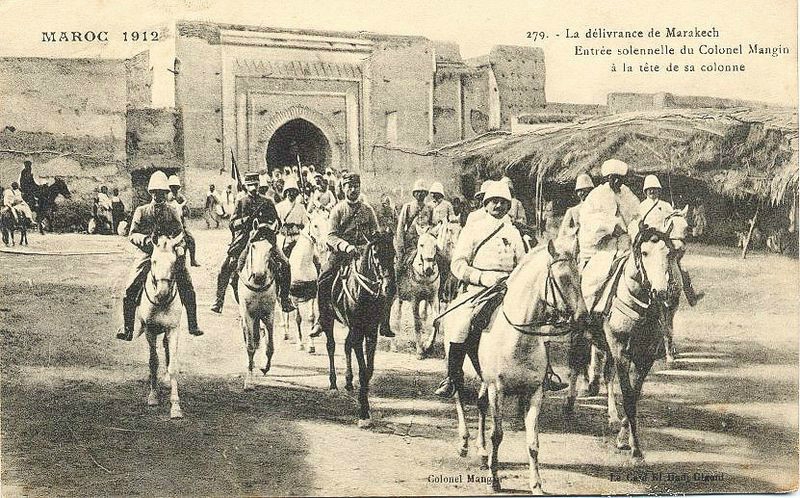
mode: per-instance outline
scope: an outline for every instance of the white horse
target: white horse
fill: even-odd
[[[174,238],[153,236],[153,251],[150,258],[150,270],[147,277],[137,310],[135,323],[137,336],[144,331],[150,348],[150,374],[149,381],[150,387],[147,399],[148,406],[155,406],[159,404],[158,387],[158,369],[159,363],[156,340],[159,334],[164,333],[163,344],[167,369],[167,377],[171,387],[171,402],[170,417],[174,419],[183,417],[178,390],[178,375],[177,358],[179,326],[181,315],[181,301],[177,297],[178,293],[175,275],[175,265],[184,248],[182,244],[183,234]]]
[[[439,226],[439,230],[437,236],[437,246],[441,272],[439,298],[441,308],[446,308],[449,303],[453,301],[458,292],[458,279],[454,276],[450,270],[450,266],[453,250],[461,232],[462,228],[458,221],[450,221]]]
[[[542,493],[538,464],[538,421],[543,397],[542,384],[546,373],[547,359],[544,341],[547,336],[564,334],[570,332],[570,327],[562,327],[585,319],[587,313],[580,288],[580,278],[576,263],[566,244],[551,242],[529,253],[506,280],[507,290],[501,306],[495,313],[486,333],[470,344],[469,357],[474,358],[477,352],[477,370],[483,382],[478,399],[479,417],[477,441],[478,452],[492,472],[492,487],[496,492],[501,490],[498,468],[499,447],[503,439],[503,402],[505,395],[516,394],[525,412],[526,439],[528,450],[531,492],[538,494]],[[469,437],[463,404],[463,387],[456,394],[460,442],[459,452],[463,457],[467,455]],[[487,454],[485,440],[485,422],[490,406],[493,424],[491,452]]]
[[[269,259],[272,248],[272,244],[264,238],[263,232],[271,229],[267,225],[254,221],[248,245],[246,250],[244,267],[241,271],[238,285],[239,307],[242,329],[249,359],[248,368],[244,383],[244,390],[252,390],[252,373],[254,366],[254,356],[259,346],[261,335],[261,325],[265,330],[266,342],[265,346],[266,356],[266,365],[261,370],[265,376],[271,368],[271,360],[274,352],[273,331],[274,310],[276,300],[275,277],[269,266]]]
[[[398,322],[402,321],[403,302],[411,302],[415,336],[415,345],[419,359],[424,358],[424,346],[422,338],[423,321],[427,319],[429,308],[437,312],[439,307],[438,302],[440,275],[437,259],[437,249],[436,238],[428,232],[424,232],[419,237],[414,256],[409,267],[400,273],[397,285],[396,315]],[[420,313],[420,306],[424,303],[425,313]],[[392,340],[393,349],[396,349]]]
[[[316,246],[316,239],[309,233],[309,227],[306,227],[299,235],[289,258],[289,262],[291,270],[291,279],[290,296],[297,309],[290,313],[282,312],[283,320],[284,339],[289,338],[290,316],[294,315],[297,332],[297,344],[300,351],[307,349],[309,354],[315,353],[314,339],[310,335],[318,314],[317,307],[317,285],[319,262]]]

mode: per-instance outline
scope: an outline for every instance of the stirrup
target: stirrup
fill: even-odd
[[[456,391],[456,387],[454,382],[448,376],[442,381],[434,392],[435,395],[445,399],[450,399],[455,395]]]
[[[559,375],[555,373],[548,364],[548,367],[543,380],[542,387],[544,391],[554,391],[552,392],[560,391],[570,386],[563,382]]]

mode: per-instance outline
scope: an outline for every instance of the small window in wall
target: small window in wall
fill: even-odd
[[[386,140],[388,144],[396,144],[398,140],[398,130],[397,111],[391,111],[386,113],[386,131],[385,129]]]

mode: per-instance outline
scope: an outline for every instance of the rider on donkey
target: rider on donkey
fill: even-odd
[[[639,207],[639,213],[645,224],[661,230],[667,217],[675,211],[672,205],[660,199],[662,187],[658,178],[654,175],[648,175],[645,179],[643,189],[646,197],[641,203]],[[690,306],[695,306],[698,300],[703,297],[703,292],[696,293],[692,285],[690,275],[681,267],[680,262],[685,252],[685,246],[681,246],[677,253],[676,264],[683,282],[683,288],[687,301]]]
[[[181,185],[180,178],[176,175],[172,175],[168,178],[170,190],[170,194],[168,197],[171,205],[176,212],[184,227],[185,238],[187,249],[189,253],[191,266],[197,267],[201,266],[196,262],[196,244],[195,239],[186,226],[185,219],[189,211],[187,204],[187,199],[180,193]]]
[[[153,250],[152,239],[153,235],[175,237],[181,234],[184,229],[179,217],[172,207],[167,202],[167,197],[170,190],[167,176],[161,171],[156,171],[151,175],[148,185],[148,190],[152,196],[152,201],[136,209],[131,222],[129,239],[139,250],[133,264],[123,300],[123,315],[124,325],[117,334],[118,339],[129,341],[133,339],[136,308],[150,268],[150,256]],[[189,331],[192,335],[199,336],[204,334],[197,325],[196,297],[191,278],[185,263],[185,256],[180,256],[175,265],[175,279],[179,296],[186,310]]]
[[[276,243],[276,235],[280,225],[274,202],[258,194],[258,189],[260,177],[259,173],[247,173],[244,178],[244,183],[247,193],[245,197],[239,199],[231,219],[230,226],[232,233],[232,240],[228,248],[227,256],[218,274],[216,300],[210,311],[221,314],[227,287],[229,282],[236,294],[238,283],[238,271],[243,267],[245,254],[244,249],[248,246],[253,220],[273,228],[268,231],[266,239],[274,246],[270,256],[275,275],[275,279],[282,310],[289,313],[295,309],[289,298],[289,292],[291,281],[290,267],[286,257]]]
[[[352,259],[358,257],[370,237],[379,230],[376,216],[372,207],[361,199],[360,190],[361,185],[360,174],[348,173],[342,177],[342,187],[345,197],[344,201],[340,202],[332,209],[329,219],[330,224],[327,242],[331,250],[331,254],[323,267],[318,279],[318,293],[319,321],[310,337],[316,337],[325,332],[329,334],[333,332],[334,316],[331,301],[332,286],[338,270]],[[394,334],[387,325],[389,312],[387,307],[379,329],[381,336],[394,337]],[[394,286],[392,282],[387,300],[390,307],[394,296]]]
[[[526,253],[525,245],[521,234],[508,215],[512,198],[506,182],[492,182],[483,188],[485,215],[466,224],[454,248],[450,271],[468,287],[451,310],[458,306],[464,308],[458,312],[472,315],[475,301],[469,298],[504,280],[514,269]],[[449,342],[448,349],[447,378],[443,380],[435,392],[437,396],[448,398],[453,396],[463,383],[463,364],[471,344],[478,339],[483,327],[489,324],[487,319],[481,324],[471,320],[458,322],[464,325],[454,329],[447,329],[446,338]],[[548,364],[543,386],[545,390],[556,391],[568,386],[552,379],[553,372],[549,365],[549,354]]]

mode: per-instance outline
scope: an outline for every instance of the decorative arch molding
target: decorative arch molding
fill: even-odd
[[[342,147],[344,143],[339,136],[334,127],[324,115],[310,108],[300,105],[295,105],[274,113],[266,125],[262,128],[257,137],[257,145],[254,149],[261,155],[257,158],[251,158],[251,164],[263,164],[266,159],[267,148],[270,140],[280,127],[295,119],[302,119],[316,126],[323,134],[328,141],[331,149],[331,166],[338,170],[342,160],[343,152]]]

